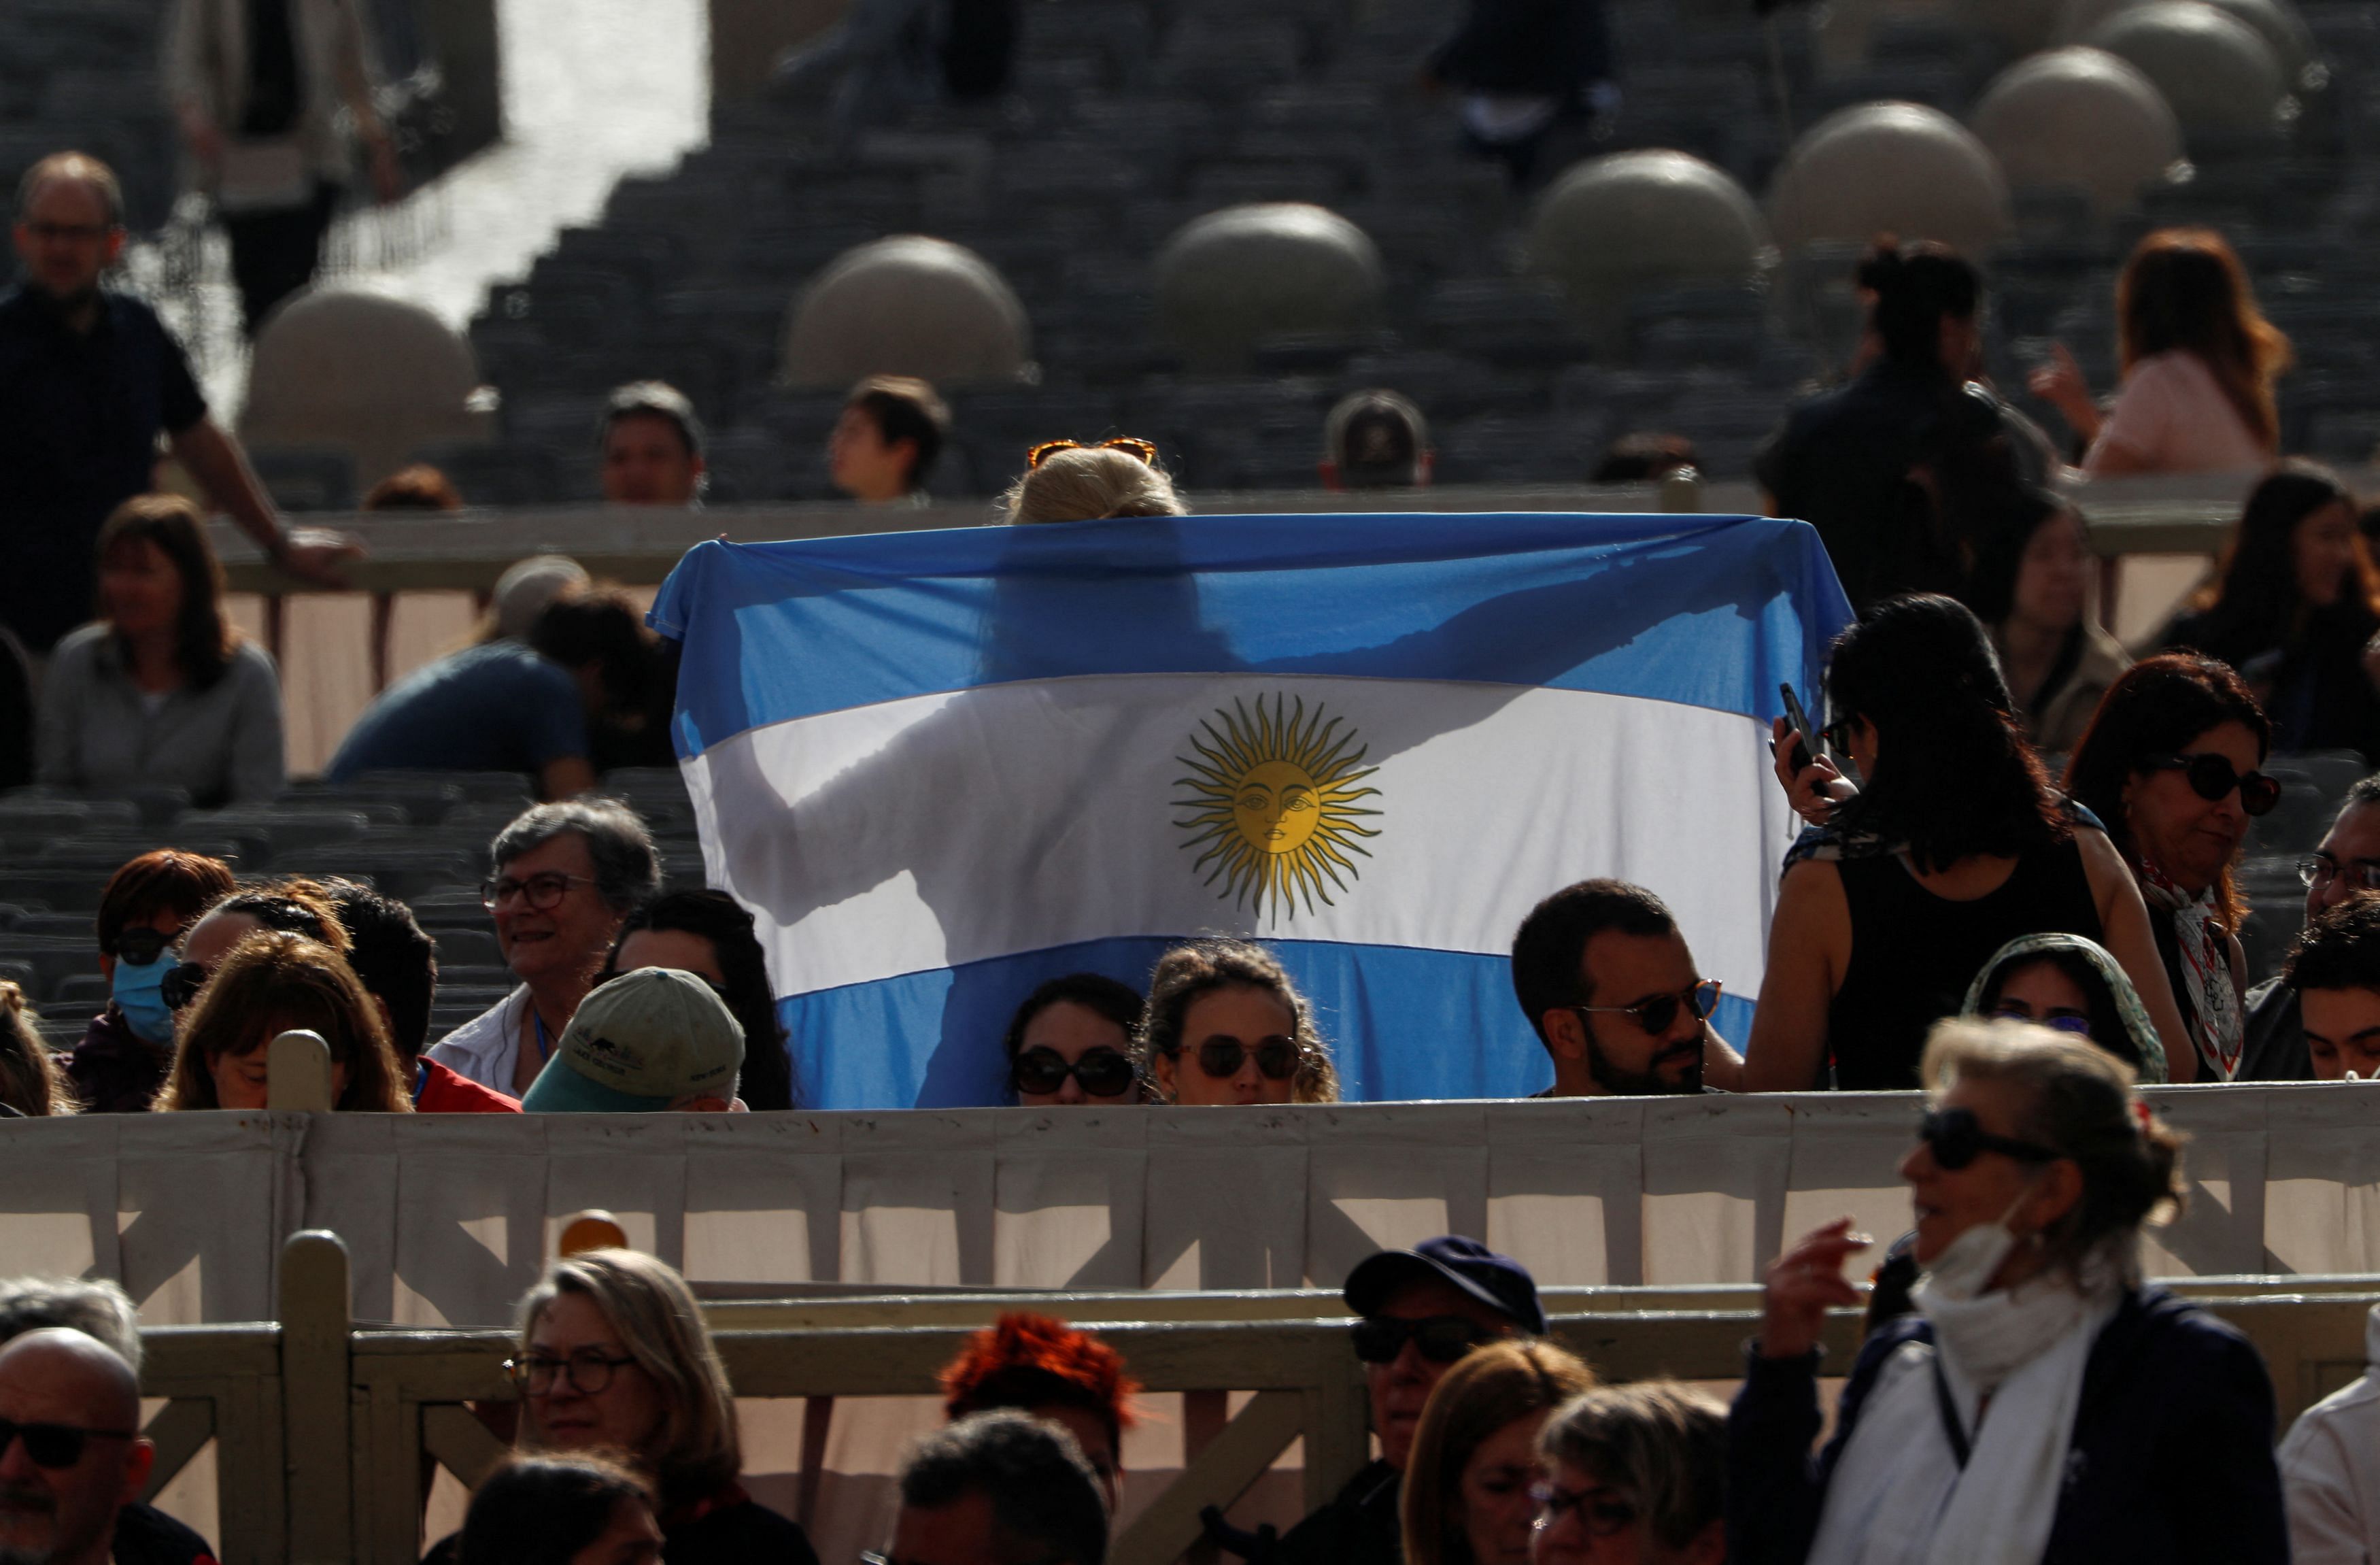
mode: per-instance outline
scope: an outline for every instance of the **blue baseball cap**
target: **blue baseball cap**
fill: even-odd
[[[1441,1280],[1516,1323],[1532,1335],[1545,1334],[1547,1322],[1532,1275],[1519,1262],[1465,1236],[1447,1235],[1426,1240],[1413,1249],[1379,1251],[1364,1260],[1349,1274],[1342,1292],[1346,1303],[1358,1316],[1372,1316],[1406,1283],[1423,1280]]]

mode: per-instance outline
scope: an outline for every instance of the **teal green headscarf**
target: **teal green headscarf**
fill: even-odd
[[[2168,1079],[2165,1050],[2144,1005],[2116,957],[2098,943],[2079,936],[2063,933],[2042,933],[2019,937],[2000,948],[1982,968],[1969,989],[1962,1008],[1963,1015],[1981,1016],[1983,998],[1998,975],[2022,961],[2068,952],[2086,962],[2109,989],[2115,1011],[2127,1032],[2141,1085],[2164,1085]],[[2095,1038],[2092,1040],[2112,1053],[2123,1053],[2118,1040]]]

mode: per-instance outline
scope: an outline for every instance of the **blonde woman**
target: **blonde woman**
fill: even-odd
[[[173,1067],[153,1107],[160,1111],[219,1109],[259,1110],[268,1106],[268,1044],[284,1031],[311,1030],[322,1037],[330,1049],[334,1109],[340,1111],[412,1112],[411,1096],[379,1009],[337,950],[298,934],[266,929],[242,937],[205,982],[184,1019]]]
[[[1055,441],[1034,447],[1027,455],[1028,469],[1004,496],[1005,519],[1013,524],[1186,515],[1187,509],[1158,460],[1157,447],[1149,442],[1123,437],[1087,447],[1072,441]]]
[[[641,1253],[611,1248],[558,1258],[522,1302],[516,1357],[505,1365],[524,1401],[516,1445],[528,1451],[609,1451],[650,1483],[663,1535],[663,1559],[680,1565],[764,1559],[774,1565],[817,1565],[817,1556],[798,1525],[752,1500],[739,1482],[742,1460],[732,1389],[691,1292],[674,1269]]]
[[[1536,1511],[1531,1487],[1538,1474],[1539,1435],[1556,1410],[1595,1385],[1589,1366],[1569,1353],[1542,1340],[1500,1341],[1476,1348],[1446,1371],[1429,1396],[1415,1433],[1401,1496],[1404,1565],[1529,1565]]]
[[[1167,952],[1156,965],[1137,1045],[1143,1073],[1160,1102],[1188,1106],[1236,1106],[1336,1102],[1340,1086],[1329,1050],[1313,1024],[1310,1006],[1271,953],[1254,942],[1218,939],[1190,942]]]

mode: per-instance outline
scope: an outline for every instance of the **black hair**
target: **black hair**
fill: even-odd
[[[1968,608],[1949,598],[1922,593],[1886,600],[1836,639],[1827,679],[1831,710],[1837,720],[1864,719],[1877,735],[1875,773],[1835,816],[1836,828],[1906,847],[1919,870],[1938,870],[1973,855],[2014,855],[2071,836],[2063,809],[2023,733],[1984,627]]]
[[[1099,974],[1084,972],[1050,978],[1032,990],[1015,1011],[1003,1036],[1004,1058],[1013,1064],[1022,1046],[1025,1032],[1036,1016],[1058,1002],[1079,1004],[1123,1028],[1128,1044],[1138,1032],[1146,1000],[1134,987]]]
[[[922,1510],[940,1510],[974,1493],[988,1498],[992,1513],[990,1552],[1002,1560],[1046,1561],[1050,1565],[1104,1565],[1111,1524],[1095,1476],[1070,1434],[1018,1411],[1002,1409],[970,1414],[922,1438],[912,1446],[898,1476],[903,1507]]]
[[[2275,649],[2301,647],[2312,640],[2360,648],[2380,625],[2379,583],[2360,531],[2353,538],[2350,568],[2334,602],[2319,607],[2305,602],[2298,582],[2295,546],[2298,525],[2334,503],[2357,511],[2356,497],[2332,469],[2301,458],[2277,465],[2250,492],[2217,585],[2199,596],[2195,605],[2203,612],[2187,637],[2196,649],[2237,666]]]
[[[548,605],[533,622],[526,638],[530,649],[565,669],[577,670],[592,663],[598,667],[608,707],[631,707],[645,696],[654,644],[633,601],[615,588],[567,594]]]
[[[330,901],[351,941],[347,962],[367,991],[388,1006],[392,1041],[403,1060],[412,1062],[427,1043],[434,1000],[437,969],[434,943],[405,904],[361,884],[336,879],[324,883]]]
[[[882,443],[888,445],[905,440],[913,443],[914,455],[905,477],[909,490],[918,489],[934,464],[946,437],[950,423],[949,409],[929,382],[913,377],[875,375],[859,382],[849,394],[845,406],[862,409],[876,425]]]
[[[643,1481],[628,1469],[607,1459],[582,1454],[516,1456],[482,1483],[472,1498],[454,1552],[456,1565],[566,1565],[602,1535],[625,1502],[650,1504]]]
[[[2380,991],[2380,897],[2364,893],[2326,910],[2309,920],[2286,961],[2282,975],[2297,990],[2361,988]]]
[[[1511,969],[1516,997],[1534,1031],[1544,1040],[1543,1017],[1548,1011],[1589,1002],[1593,989],[1584,972],[1584,952],[1593,936],[1609,930],[1649,939],[1675,932],[1675,918],[1658,897],[1645,889],[1614,879],[1596,879],[1573,884],[1542,900],[1524,920],[1513,937]]]
[[[780,1020],[763,952],[758,940],[752,914],[726,892],[698,888],[664,892],[636,906],[622,922],[598,979],[599,984],[617,976],[620,952],[629,936],[639,931],[679,932],[700,937],[711,944],[722,977],[722,998],[737,1021],[745,1037],[745,1056],[738,1094],[752,1110],[791,1110],[797,1102],[785,1030]]]
[[[1898,363],[1940,369],[1939,327],[1944,318],[1973,320],[1981,299],[1981,278],[1973,265],[1946,246],[1925,240],[1902,246],[1889,238],[1878,240],[1857,270],[1856,283],[1874,296],[1871,321],[1888,358]]]

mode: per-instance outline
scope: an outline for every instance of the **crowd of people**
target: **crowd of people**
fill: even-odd
[[[1902,1167],[1915,1221],[1862,1289],[1847,1268],[1874,1244],[1844,1219],[1805,1234],[1771,1264],[1732,1407],[1673,1380],[1607,1383],[1549,1316],[1525,1267],[1460,1234],[1373,1254],[1343,1283],[1377,1453],[1334,1497],[1286,1533],[1241,1531],[1209,1510],[1208,1542],[1253,1565],[1715,1565],[1723,1560],[1914,1565],[1972,1560],[2350,1562],[2380,1549],[2380,1506],[2370,1485],[2380,1370],[2309,1409],[2276,1450],[2273,1384],[2259,1352],[2234,1328],[2141,1277],[2142,1233],[2182,1203],[2180,1140],[2139,1096],[2131,1068],[2071,1031],[2006,1017],[1940,1022],[1925,1040],[1923,1114]],[[477,1488],[462,1527],[428,1556],[460,1565],[704,1565],[818,1559],[802,1529],[747,1492],[733,1388],[691,1289],[665,1264],[629,1249],[564,1253],[522,1299],[507,1376],[517,1401],[476,1409],[517,1454]],[[1012,1314],[975,1335],[941,1377],[946,1425],[911,1446],[883,1559],[911,1565],[1102,1565],[1124,1488],[1124,1434],[1138,1419],[1130,1365],[1099,1337],[1039,1315]],[[44,1565],[194,1565],[207,1548],[188,1528],[136,1502],[152,1454],[139,1427],[140,1340],[128,1299],[106,1281],[23,1280],[0,1285],[0,1548]],[[1828,1311],[1864,1309],[1864,1338],[1829,1428],[1818,1392]]]

